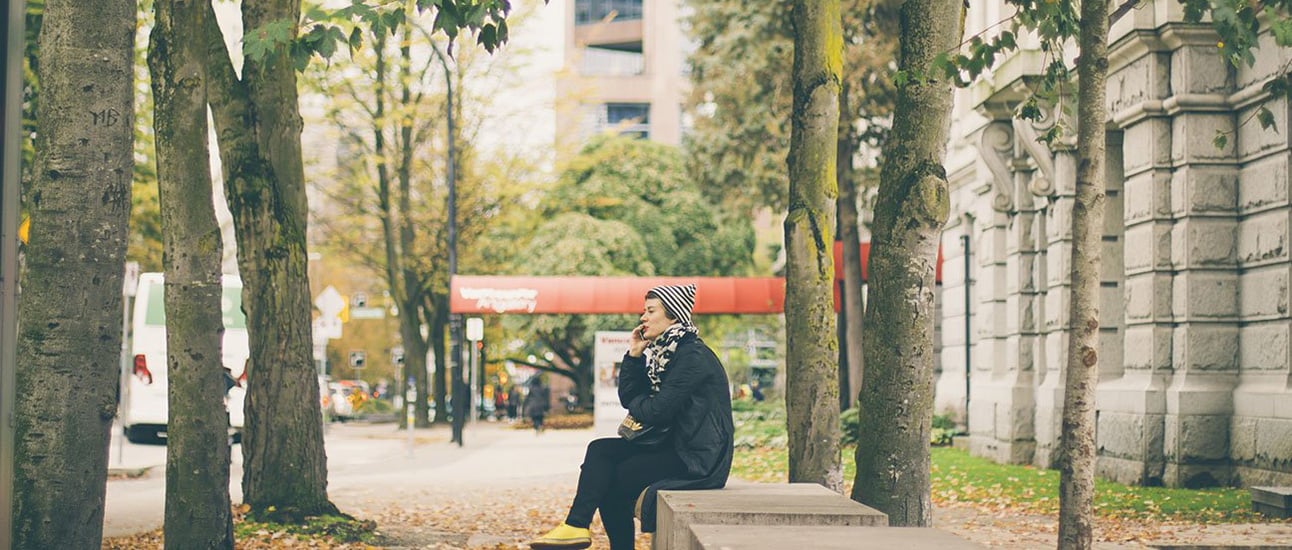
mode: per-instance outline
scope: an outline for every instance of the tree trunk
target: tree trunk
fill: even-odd
[[[31,222],[18,318],[15,416],[13,542],[14,548],[98,549],[101,542],[109,437],[115,410],[120,367],[124,261],[131,196],[133,121],[133,51],[136,8],[134,1],[106,0],[99,2],[55,2],[45,7],[39,47],[41,92],[33,185],[27,198]]]
[[[890,526],[927,526],[931,523],[929,437],[933,404],[935,259],[940,235],[949,207],[947,180],[943,164],[952,104],[951,83],[936,72],[931,63],[937,55],[955,49],[962,33],[962,0],[907,0],[900,8],[899,69],[913,76],[898,89],[892,130],[886,142],[874,222],[869,267],[869,302],[863,343],[866,369],[860,396],[860,441],[856,453],[857,471],[852,498],[888,514]]]
[[[415,236],[412,203],[412,165],[415,152],[412,114],[416,108],[411,88],[413,77],[411,69],[411,46],[414,28],[412,24],[406,24],[401,27],[402,34],[399,71],[400,93],[398,119],[400,153],[397,171],[399,184],[398,213],[398,228],[399,248],[404,259],[400,267],[401,287],[403,294],[401,308],[402,331],[406,349],[416,350],[413,361],[405,361],[408,368],[413,374],[419,397],[415,405],[416,427],[430,427],[428,400],[430,386],[426,366],[426,342],[421,333],[421,321],[419,304],[422,300],[423,285],[421,276],[408,259],[415,249]],[[407,13],[410,20],[415,14]]]
[[[845,338],[842,346],[846,363],[840,371],[840,395],[841,411],[852,407],[852,399],[859,393],[864,371],[864,360],[862,347],[864,310],[863,306],[858,203],[858,183],[852,159],[859,145],[855,119],[851,118],[852,111],[849,107],[850,89],[846,84],[841,86],[840,101],[841,118],[839,127],[838,144],[837,177],[840,194],[838,211],[843,263],[842,317],[845,323]]]
[[[320,419],[318,387],[312,356],[309,294],[305,237],[307,213],[300,142],[302,123],[298,109],[295,72],[284,45],[261,60],[245,59],[242,81],[234,73],[221,33],[208,12],[208,77],[212,81],[208,91],[215,118],[226,188],[238,243],[238,263],[244,282],[243,303],[247,314],[251,353],[248,378],[247,421],[243,437],[244,470],[243,493],[253,518],[296,523],[305,517],[340,513],[326,496],[327,470]],[[276,21],[299,21],[299,0],[245,0],[242,7],[244,28],[254,30]]]
[[[436,424],[443,424],[449,421],[447,410],[447,401],[448,385],[446,339],[448,295],[432,293],[427,302],[425,317],[429,320],[430,328],[428,339],[428,345],[435,357],[436,370],[431,383],[430,394],[435,405],[435,414],[432,421]]]
[[[156,22],[151,34],[148,59],[154,96],[154,119],[159,195],[163,231],[169,392],[165,514],[165,547],[169,549],[233,549],[233,538],[229,488],[230,450],[228,443],[228,414],[224,406],[225,378],[222,372],[222,323],[221,234],[213,209],[208,143],[204,32],[207,9],[199,0],[161,0],[155,3]]]
[[[1073,215],[1073,242],[1071,263],[1070,316],[1071,336],[1068,350],[1060,447],[1060,507],[1058,548],[1068,550],[1092,548],[1095,453],[1095,390],[1098,378],[1099,312],[1102,238],[1105,212],[1105,143],[1108,13],[1108,0],[1084,0],[1081,5],[1078,111],[1078,160],[1076,198]]]
[[[842,47],[839,0],[795,0],[793,10],[794,43],[792,132],[788,159],[790,208],[784,224],[787,256],[787,282],[785,308],[787,343],[787,409],[789,481],[818,483],[838,492],[842,486],[839,441],[837,342],[833,304],[833,233],[835,220],[837,133]]]

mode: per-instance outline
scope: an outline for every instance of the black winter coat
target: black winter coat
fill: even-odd
[[[657,490],[710,489],[723,487],[728,479],[734,451],[734,427],[728,381],[724,368],[714,353],[694,334],[687,334],[680,341],[671,361],[663,374],[660,391],[652,396],[644,357],[625,356],[620,368],[618,389],[620,401],[635,419],[647,425],[672,425],[672,446],[687,469],[683,478],[659,480],[648,487],[641,508],[642,532],[655,531]]]

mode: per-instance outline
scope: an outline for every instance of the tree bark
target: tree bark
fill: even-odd
[[[134,1],[106,0],[99,2],[50,2],[45,8],[39,42],[39,77],[41,92],[33,183],[27,198],[31,224],[22,294],[18,305],[17,372],[16,376],[13,535],[14,548],[98,549],[101,542],[109,437],[115,411],[120,365],[124,263],[131,198],[133,123],[133,52],[136,8]]]
[[[839,220],[843,265],[842,317],[844,321],[844,341],[842,346],[846,360],[840,371],[840,397],[841,411],[852,407],[854,397],[859,393],[864,371],[864,361],[862,344],[864,320],[858,202],[858,183],[852,159],[859,145],[855,119],[851,118],[852,111],[849,107],[850,89],[846,82],[841,86],[840,99],[840,120],[837,144],[838,149],[837,176],[840,196],[837,208]]]
[[[241,81],[235,74],[212,12],[208,12],[208,93],[215,118],[226,189],[238,243],[238,265],[244,281],[243,303],[247,314],[252,358],[248,373],[247,420],[243,438],[244,471],[243,492],[253,518],[296,523],[305,517],[340,513],[327,497],[327,467],[324,453],[318,387],[312,355],[309,294],[305,237],[307,213],[300,139],[302,124],[297,102],[296,75],[285,45],[260,60],[245,59]],[[299,0],[244,0],[242,8],[244,27],[250,31],[280,20],[299,22]]]
[[[792,128],[788,160],[790,209],[784,223],[786,254],[787,411],[789,478],[791,482],[816,482],[838,492],[842,486],[839,441],[837,342],[833,304],[833,233],[835,222],[837,132],[843,43],[838,0],[795,0],[793,7],[794,44]]]
[[[446,341],[446,331],[448,324],[448,295],[435,293],[430,297],[426,316],[430,321],[429,345],[436,359],[436,371],[432,381],[431,394],[436,405],[433,423],[440,424],[448,423],[447,399],[449,378],[447,365],[448,361]]]
[[[165,514],[165,547],[169,549],[233,549],[233,539],[229,489],[230,453],[228,442],[228,414],[223,405],[226,388],[222,371],[222,323],[221,234],[213,209],[207,130],[207,108],[204,41],[206,8],[199,0],[160,0],[155,3],[156,22],[151,34],[148,59],[154,96],[154,125],[164,250],[169,393]]]
[[[948,187],[943,164],[952,104],[951,82],[933,73],[934,56],[956,49],[962,32],[962,0],[907,0],[900,8],[899,69],[913,76],[898,90],[892,130],[885,145],[869,263],[869,300],[863,345],[866,369],[860,396],[860,441],[856,453],[857,471],[852,498],[888,514],[890,526],[927,526],[931,522],[929,437],[933,404],[935,259],[941,230],[949,211]]]
[[[1077,147],[1078,163],[1073,222],[1073,242],[1071,262],[1070,315],[1071,334],[1067,360],[1060,447],[1060,506],[1058,548],[1066,550],[1092,548],[1095,453],[1095,391],[1098,378],[1099,313],[1102,237],[1105,211],[1105,143],[1108,13],[1108,0],[1086,0],[1081,3]]]
[[[398,119],[400,153],[397,174],[399,185],[398,212],[398,238],[402,261],[398,275],[401,279],[401,330],[406,350],[414,350],[411,362],[406,359],[407,371],[413,374],[419,397],[415,405],[416,427],[430,427],[428,400],[424,397],[429,395],[430,386],[426,366],[426,342],[420,331],[422,320],[420,316],[423,284],[422,275],[418,273],[409,257],[415,249],[415,235],[412,204],[412,166],[415,144],[413,132],[413,113],[417,107],[412,92],[411,46],[414,28],[411,23],[401,26],[402,39],[400,43],[400,93]],[[414,14],[408,13],[410,21]]]

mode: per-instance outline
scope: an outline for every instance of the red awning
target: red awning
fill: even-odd
[[[641,312],[645,293],[656,285],[697,284],[696,314],[778,314],[784,311],[785,281],[778,277],[691,277],[501,276],[458,276],[451,278],[450,312],[462,314],[636,314]],[[866,280],[870,243],[862,243],[862,279]],[[834,249],[835,266],[842,264],[842,245],[836,241]],[[939,248],[935,280],[941,282],[942,256]],[[835,307],[837,312],[840,285],[835,285]],[[842,269],[836,267],[835,280],[842,281]]]
[[[784,279],[775,277],[749,278],[719,277],[593,277],[477,276],[458,276],[452,278],[450,309],[452,313],[469,314],[510,313],[517,314],[636,314],[642,311],[645,293],[656,285],[697,284],[696,314],[770,314],[783,312],[784,298]]]

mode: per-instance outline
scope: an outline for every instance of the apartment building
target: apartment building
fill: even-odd
[[[689,49],[682,30],[678,0],[566,0],[565,67],[557,79],[556,141],[559,151],[570,152],[591,135],[609,131],[675,145],[680,143],[683,130],[682,104],[688,84],[684,61]]]

